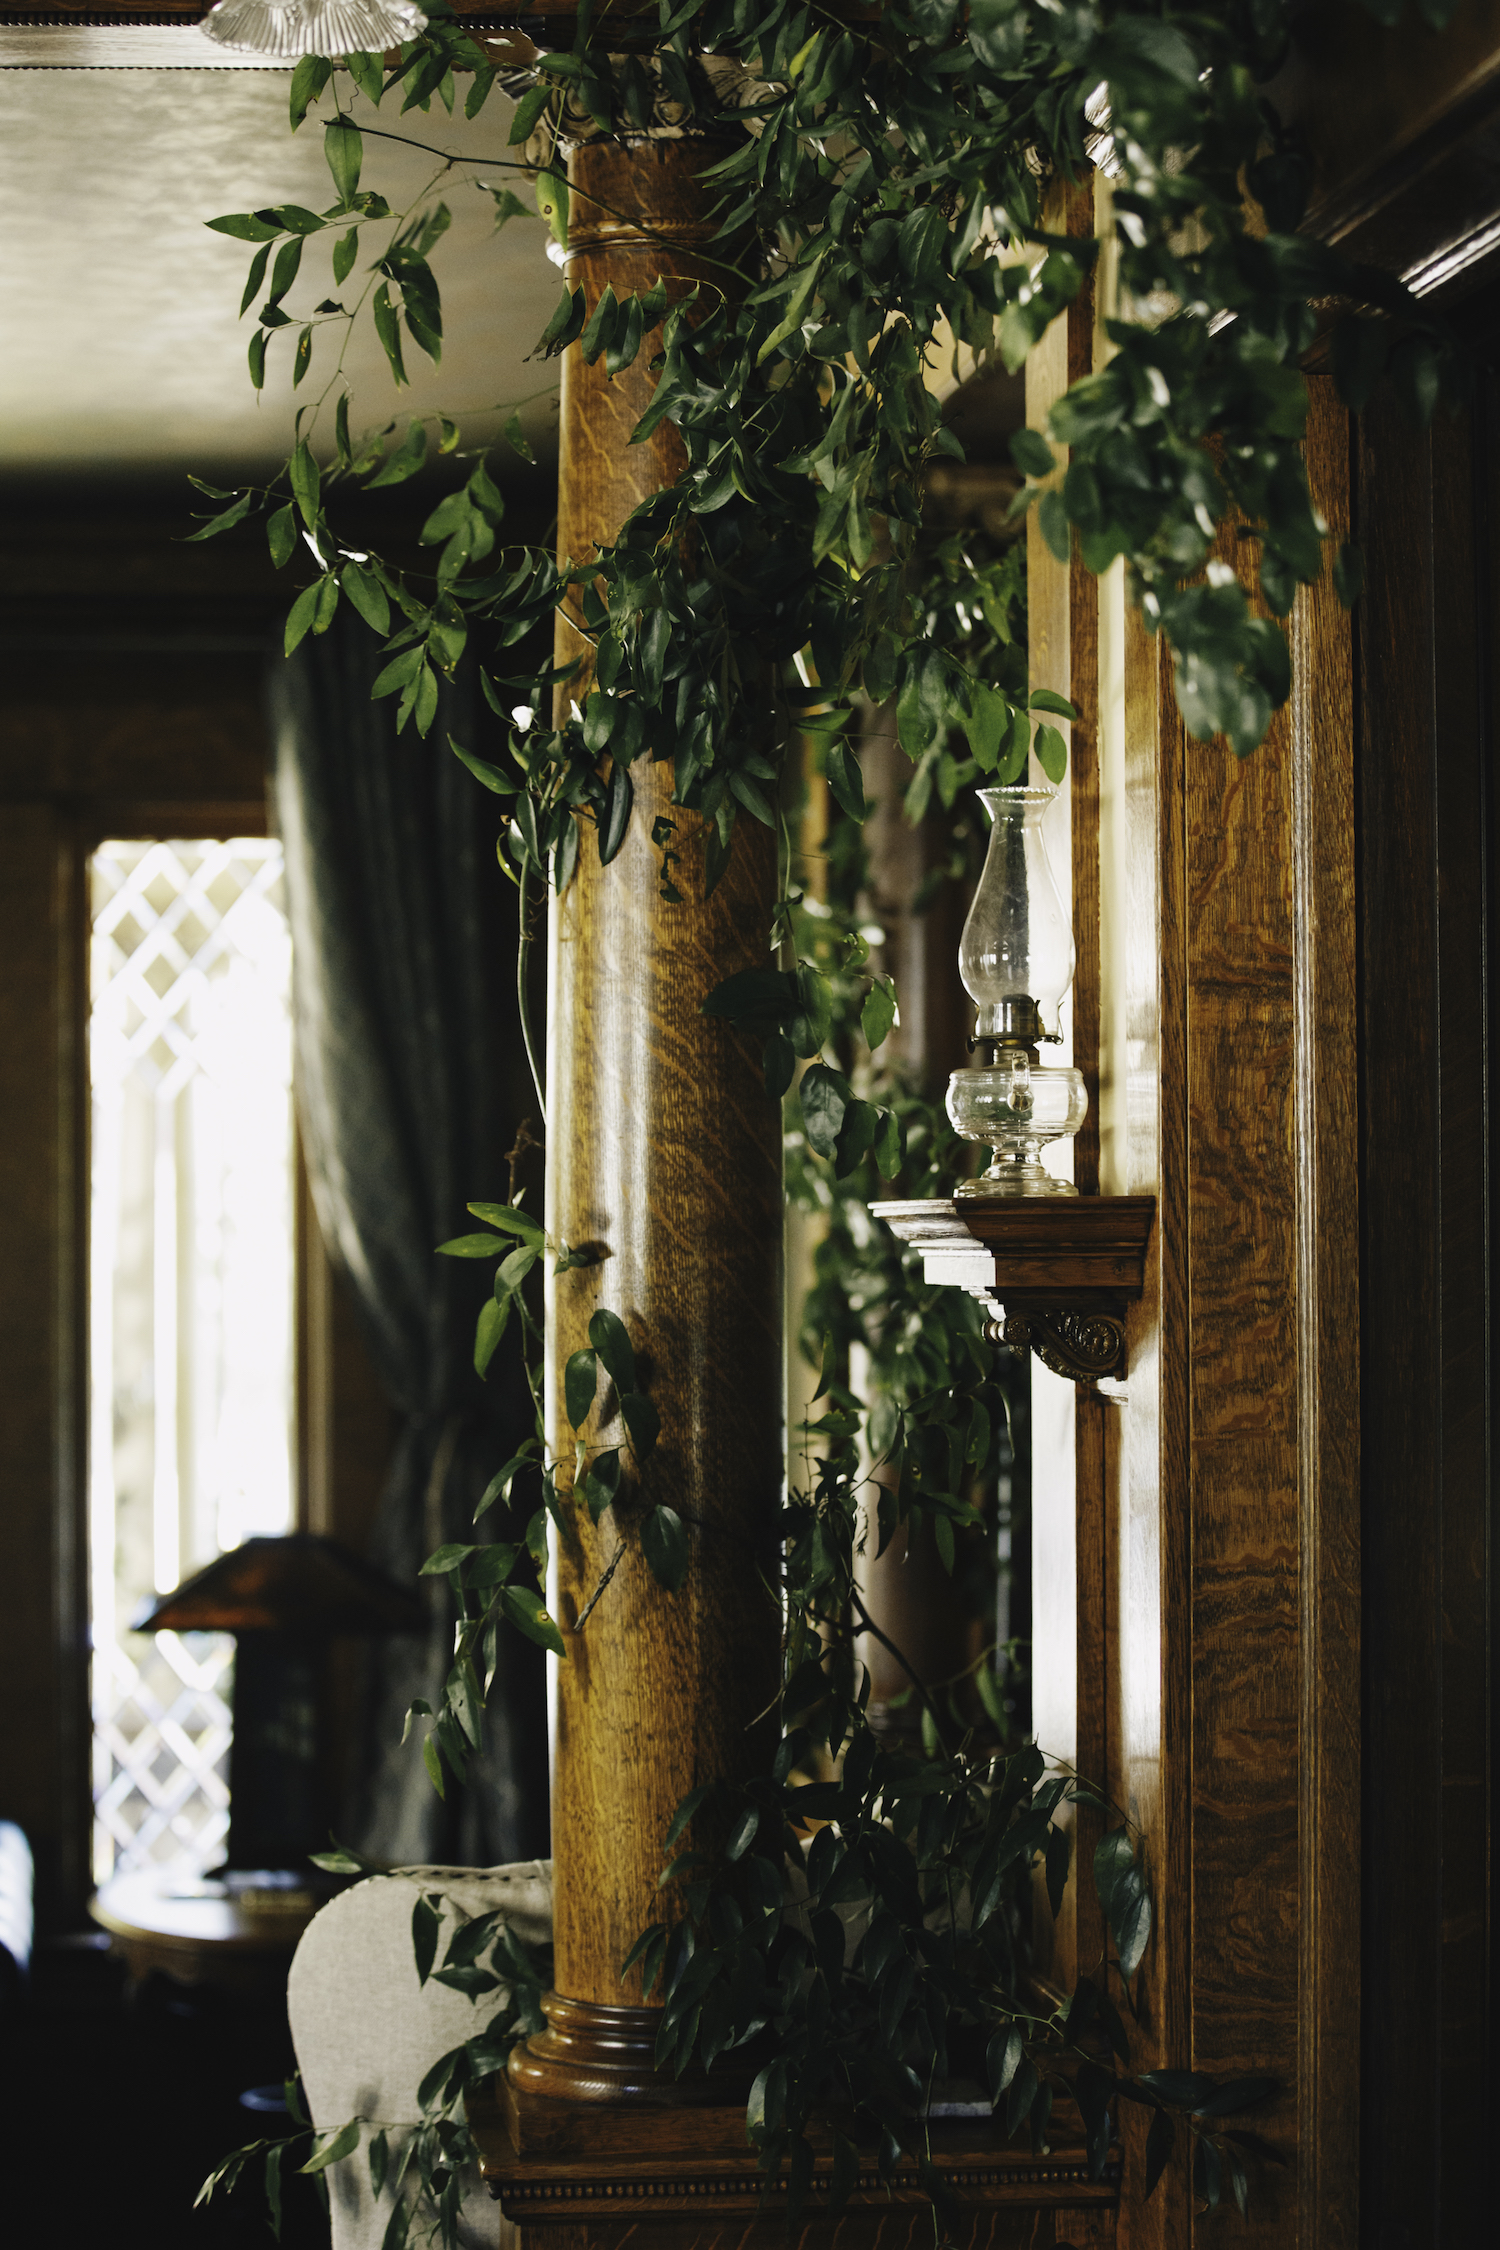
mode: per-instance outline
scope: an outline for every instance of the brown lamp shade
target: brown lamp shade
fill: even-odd
[[[281,1537],[254,1537],[215,1560],[171,1592],[144,1608],[133,1621],[136,1630],[263,1632],[282,1634],[349,1634],[420,1630],[426,1620],[420,1597],[328,1538],[299,1532]]]

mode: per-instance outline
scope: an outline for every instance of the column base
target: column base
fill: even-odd
[[[498,2099],[514,2149],[522,2155],[579,2146],[602,2154],[633,2147],[639,2139],[642,2110],[679,2112],[672,2134],[674,2146],[693,2146],[703,2136],[693,2130],[692,2113],[718,2113],[707,2126],[712,2146],[723,2137],[722,2113],[740,2104],[741,2121],[754,2070],[736,2057],[707,2077],[699,2071],[676,2080],[658,2071],[654,2058],[662,2011],[647,2007],[614,2006],[575,2000],[553,1992],[542,2000],[548,2027],[513,2050],[505,2075],[497,2083]]]

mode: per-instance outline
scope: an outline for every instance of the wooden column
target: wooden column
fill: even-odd
[[[699,1783],[744,1772],[763,1755],[779,1637],[773,1539],[782,1486],[782,1199],[779,1106],[766,1096],[754,1046],[698,1009],[723,977],[766,959],[776,870],[771,832],[742,815],[728,872],[706,902],[700,819],[671,806],[672,767],[642,758],[634,767],[635,817],[620,857],[602,869],[589,827],[573,883],[551,909],[547,1224],[569,1244],[597,1246],[598,1262],[548,1280],[548,1387],[553,1452],[570,1462],[574,1443],[562,1400],[562,1369],[601,1306],[623,1318],[662,1427],[658,1447],[616,1508],[557,1551],[555,1603],[569,1651],[559,1670],[553,1799],[557,1986],[546,2031],[512,2060],[513,2095],[658,2102],[693,2099],[693,2088],[657,2081],[652,2068],[657,2009],[644,2007],[637,1972],[622,1986],[619,1969],[641,1928],[662,1913],[663,1836],[678,1802]],[[696,172],[713,154],[702,140],[583,146],[572,151],[569,279],[593,305],[608,283],[621,299],[663,276],[686,283],[717,273],[692,255],[714,232]],[[611,540],[632,508],[680,471],[681,441],[667,425],[642,446],[628,441],[655,387],[652,338],[633,367],[612,381],[571,348],[563,365],[559,555],[581,560]],[[669,1504],[688,1528],[690,1571],[677,1593],[652,1578],[630,1525],[644,1506]],[[673,818],[681,905],[663,902],[652,826]],[[626,1556],[581,1632],[572,1631],[624,1538]],[[576,625],[559,618],[559,661],[589,652]],[[593,1442],[624,1442],[611,1393]],[[558,692],[582,701],[587,671]]]

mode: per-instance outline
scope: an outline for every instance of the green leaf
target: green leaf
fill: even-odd
[[[441,1915],[432,1897],[420,1891],[413,1905],[411,1920],[411,1938],[414,1960],[420,1985],[425,1985],[433,1967],[441,1925]]]
[[[566,1363],[564,1379],[566,1409],[570,1423],[575,1430],[586,1420],[594,1405],[597,1393],[598,1357],[594,1350],[586,1347],[572,1353]]]
[[[273,513],[267,524],[267,538],[271,557],[276,568],[282,568],[290,560],[298,541],[295,512],[291,504],[287,503]]]
[[[561,300],[534,350],[543,357],[557,357],[581,332],[586,316],[586,303],[582,288],[569,289],[565,286]]]
[[[1037,727],[1034,746],[1038,762],[1045,776],[1055,785],[1060,784],[1065,776],[1067,764],[1067,746],[1058,728],[1044,724]]]
[[[474,1545],[450,1544],[440,1547],[423,1562],[419,1575],[440,1576],[460,1566],[467,1556],[478,1551]]]
[[[390,605],[385,590],[373,573],[360,563],[346,562],[340,571],[340,583],[357,612],[374,631],[383,635],[390,630]]]
[[[309,530],[316,532],[320,497],[320,473],[305,439],[299,443],[289,465],[289,477],[294,498]]]
[[[565,1661],[568,1653],[562,1636],[539,1596],[532,1590],[523,1586],[508,1585],[501,1592],[501,1606],[506,1616],[529,1638]]]
[[[264,329],[257,329],[250,339],[247,356],[250,375],[254,388],[258,391],[264,388],[266,351],[268,339]]]
[[[1258,2074],[1229,2082],[1218,2087],[1206,2098],[1196,2104],[1193,2114],[1207,2120],[1214,2120],[1260,2106],[1271,2100],[1281,2089],[1279,2080],[1267,2074]]]
[[[633,1445],[638,1455],[644,1457],[655,1445],[660,1435],[660,1420],[655,1406],[644,1394],[630,1389],[620,1395],[620,1409]]]
[[[600,865],[609,865],[622,849],[629,825],[633,806],[634,792],[628,766],[617,760],[612,766],[607,791],[605,807],[598,824],[598,844]]]
[[[809,1146],[818,1155],[829,1158],[833,1155],[846,1110],[854,1097],[848,1081],[839,1073],[821,1064],[813,1064],[804,1074],[799,1090],[804,1130]]]
[[[1041,479],[1051,475],[1056,464],[1051,446],[1041,434],[1029,428],[1022,428],[1014,433],[1009,442],[1009,449],[1016,467],[1027,477]]]
[[[529,463],[535,463],[535,451],[523,433],[519,412],[512,412],[505,423],[504,434],[506,440],[521,459]]]
[[[319,97],[327,85],[332,72],[332,63],[320,55],[304,55],[297,63],[292,76],[289,95],[290,128],[295,132],[304,120],[308,109]]]
[[[270,243],[284,230],[279,225],[268,222],[256,214],[232,214],[204,222],[208,228],[236,239],[258,243]]]
[[[332,254],[332,269],[335,283],[341,285],[353,267],[357,256],[359,236],[357,228],[350,228],[335,245]]]
[[[1122,1881],[1135,1872],[1134,1853],[1128,1828],[1122,1826],[1104,1833],[1096,1846],[1093,1861],[1093,1879],[1100,1906],[1107,1918],[1112,1915],[1116,1896]]]
[[[202,541],[228,530],[245,518],[253,502],[254,494],[247,491],[239,496],[232,504],[188,537],[187,543]]]
[[[451,1239],[437,1246],[436,1254],[464,1258],[495,1257],[499,1255],[501,1247],[492,1234],[471,1234]]]
[[[538,211],[547,223],[556,243],[566,248],[569,210],[569,191],[566,177],[558,172],[543,170],[536,175],[535,198]]]
[[[620,1454],[618,1449],[610,1449],[596,1456],[583,1479],[581,1491],[593,1522],[597,1524],[607,1508],[612,1505],[619,1491],[621,1476]]]
[[[1122,1975],[1128,1980],[1136,1973],[1144,1956],[1150,1937],[1152,1918],[1150,1901],[1143,1891],[1129,1901],[1114,1924],[1114,1931]]]
[[[324,2171],[331,2165],[344,2159],[357,2149],[361,2135],[361,2121],[356,2117],[344,2125],[300,2169],[304,2175],[315,2175]]]
[[[241,318],[258,294],[265,274],[270,253],[270,244],[262,245],[251,261],[240,305]]]
[[[994,772],[1000,756],[1001,744],[1011,724],[1012,708],[1005,695],[983,683],[978,683],[971,691],[968,737],[970,750],[981,772],[990,774]]]
[[[743,1809],[734,1823],[724,1847],[724,1857],[731,1863],[741,1859],[756,1835],[761,1819],[760,1808],[752,1802]]]
[[[518,792],[519,784],[494,765],[470,752],[450,734],[448,739],[450,748],[474,777],[493,793],[504,796],[515,796]]]
[[[764,1049],[763,1069],[766,1091],[774,1099],[780,1100],[789,1089],[795,1072],[796,1054],[788,1039],[778,1033],[768,1040]]]
[[[761,364],[779,348],[801,324],[804,311],[813,292],[826,252],[820,250],[802,272],[793,289],[785,315],[761,344],[756,355],[757,365]]]
[[[483,1379],[507,1325],[510,1300],[498,1301],[491,1297],[481,1306],[477,1319],[473,1362],[477,1376]]]
[[[896,1021],[897,1009],[894,985],[889,977],[883,976],[877,979],[866,996],[861,1012],[861,1027],[867,1044],[873,1052],[884,1043]]]
[[[336,575],[329,574],[317,582],[313,627],[314,634],[321,634],[327,631],[336,613],[339,597],[339,584]]]
[[[413,417],[401,444],[384,461],[376,473],[367,479],[367,489],[374,489],[407,481],[419,471],[425,459],[428,441],[425,423]]]
[[[659,1504],[649,1512],[642,1523],[641,1536],[643,1549],[654,1578],[670,1592],[679,1590],[686,1576],[688,1565],[688,1554],[686,1534],[680,1517],[672,1508]]]
[[[384,92],[382,57],[366,52],[353,52],[344,56],[344,64],[359,90],[372,105],[378,108]]]
[[[537,1262],[541,1254],[536,1244],[523,1244],[503,1257],[495,1278],[495,1294],[497,1301],[516,1292]]]
[[[305,238],[296,235],[278,250],[272,273],[268,307],[276,307],[293,285],[299,273]],[[264,310],[260,317],[264,323],[268,315]]]
[[[847,740],[841,738],[830,746],[826,761],[829,786],[838,804],[851,819],[861,823],[866,819],[868,812],[859,762]]]
[[[781,1024],[798,1010],[798,993],[795,981],[785,972],[766,967],[743,970],[720,982],[699,1005],[701,1015],[722,1017],[753,1027]]]
[[[540,1248],[546,1244],[545,1231],[537,1221],[524,1211],[512,1205],[498,1205],[487,1203],[471,1203],[466,1206],[471,1214],[496,1230],[516,1235]]]
[[[1067,565],[1071,558],[1071,530],[1061,494],[1054,490],[1049,490],[1043,495],[1038,508],[1038,521],[1044,541],[1053,555],[1060,563]]]
[[[529,139],[543,111],[554,96],[554,90],[549,84],[541,83],[530,88],[518,102],[509,133],[509,145],[517,146]]]
[[[318,580],[302,591],[294,603],[287,618],[284,635],[284,653],[289,657],[315,624],[322,581]]]
[[[990,2038],[987,2053],[987,2069],[992,2099],[996,2103],[1009,2088],[1023,2057],[1024,2043],[1020,2026],[1013,2023]]]
[[[407,383],[402,350],[399,320],[391,299],[388,285],[383,281],[376,290],[372,302],[372,314],[378,337],[386,353],[394,382],[399,387]],[[374,478],[371,482],[386,481]]]
[[[358,189],[362,160],[362,136],[358,127],[346,118],[337,117],[325,126],[324,154],[337,192],[344,208],[351,206]]]
[[[1012,2080],[1006,2100],[1005,2127],[1007,2138],[1012,2138],[1030,2112],[1038,2090],[1039,2082],[1037,2071],[1029,2059],[1023,2058]]]
[[[1069,699],[1054,691],[1046,689],[1036,689],[1028,697],[1028,709],[1034,713],[1040,711],[1060,716],[1071,721],[1079,717],[1078,709]]]
[[[619,307],[613,287],[607,284],[583,330],[579,342],[579,349],[584,360],[592,364],[614,336]]]
[[[620,1394],[635,1388],[635,1356],[628,1332],[617,1314],[601,1308],[591,1317],[588,1330],[590,1341]]]

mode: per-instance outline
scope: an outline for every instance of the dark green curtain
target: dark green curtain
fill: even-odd
[[[436,1243],[474,1227],[466,1202],[507,1198],[509,1152],[522,1116],[536,1116],[515,1007],[513,895],[495,865],[500,802],[477,785],[447,747],[449,733],[478,748],[493,725],[468,673],[448,687],[428,738],[395,733],[395,698],[371,702],[379,643],[345,607],[330,630],[271,666],[274,802],[284,843],[293,944],[299,1115],[314,1199],[327,1246],[357,1298],[371,1352],[401,1425],[369,1558],[408,1584],[438,1543],[473,1537],[473,1510],[484,1485],[532,1427],[523,1371],[508,1337],[482,1384],[471,1365],[475,1320],[493,1269],[433,1255]],[[485,1749],[465,1789],[438,1800],[420,1762],[421,1723],[401,1747],[402,1715],[416,1696],[437,1706],[452,1650],[452,1606],[445,1580],[426,1580],[428,1633],[372,1644],[349,1840],[387,1860],[490,1864],[545,1855],[547,1848],[546,1693],[541,1651],[505,1632]]]

